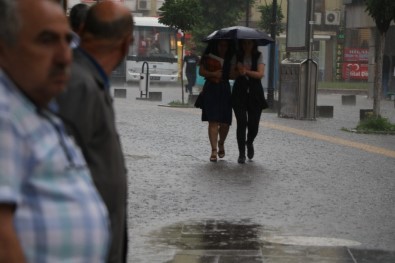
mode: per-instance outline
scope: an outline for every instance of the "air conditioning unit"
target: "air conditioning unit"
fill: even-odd
[[[321,25],[322,21],[322,13],[320,12],[315,12],[314,15],[314,24],[317,25]]]
[[[150,0],[138,0],[138,4],[137,9],[140,10],[149,10],[151,9],[151,5]]]
[[[326,11],[325,14],[325,24],[328,25],[340,25],[340,11]]]

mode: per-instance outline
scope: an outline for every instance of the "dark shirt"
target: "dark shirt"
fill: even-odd
[[[185,72],[189,74],[196,74],[196,68],[199,62],[199,58],[198,56],[194,54],[191,54],[184,57],[184,63],[186,64],[186,68]]]
[[[93,181],[96,187],[108,209],[111,223],[111,244],[107,263],[114,263],[125,262],[126,248],[127,241],[126,236],[127,230],[126,225],[127,177],[121,142],[116,128],[115,119],[115,115],[112,98],[110,94],[108,79],[101,67],[95,60],[80,49],[76,49],[73,54],[72,75],[68,87],[57,99],[59,106],[59,114],[71,126],[71,130],[76,140],[82,149],[84,156],[91,171]]]

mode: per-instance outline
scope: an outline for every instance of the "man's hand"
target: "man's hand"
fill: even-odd
[[[23,252],[21,247],[17,236],[14,229],[13,220],[15,210],[15,206],[6,204],[0,204],[0,263],[22,263],[26,262],[24,256]]]

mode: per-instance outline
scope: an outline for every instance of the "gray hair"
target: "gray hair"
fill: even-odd
[[[21,21],[17,9],[17,2],[19,1],[13,0],[0,0],[0,41],[8,45],[14,45],[17,39],[17,34],[21,24]]]

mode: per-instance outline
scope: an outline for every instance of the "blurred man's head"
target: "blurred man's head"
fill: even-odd
[[[71,27],[73,31],[80,35],[81,31],[82,28],[85,21],[86,17],[89,7],[88,5],[81,3],[79,4],[77,4],[72,7],[69,14],[69,19]]]
[[[129,9],[122,4],[112,1],[101,1],[90,8],[87,15],[84,26],[81,33],[81,47],[98,60],[101,65],[108,74],[121,62],[128,52],[129,46],[133,41],[133,18]]]
[[[60,5],[50,0],[0,0],[0,67],[16,84],[20,89],[36,103],[42,106],[46,105],[51,99],[62,91],[67,83],[69,77],[71,58],[72,60],[71,50],[69,46],[72,38],[72,33],[66,17]]]

